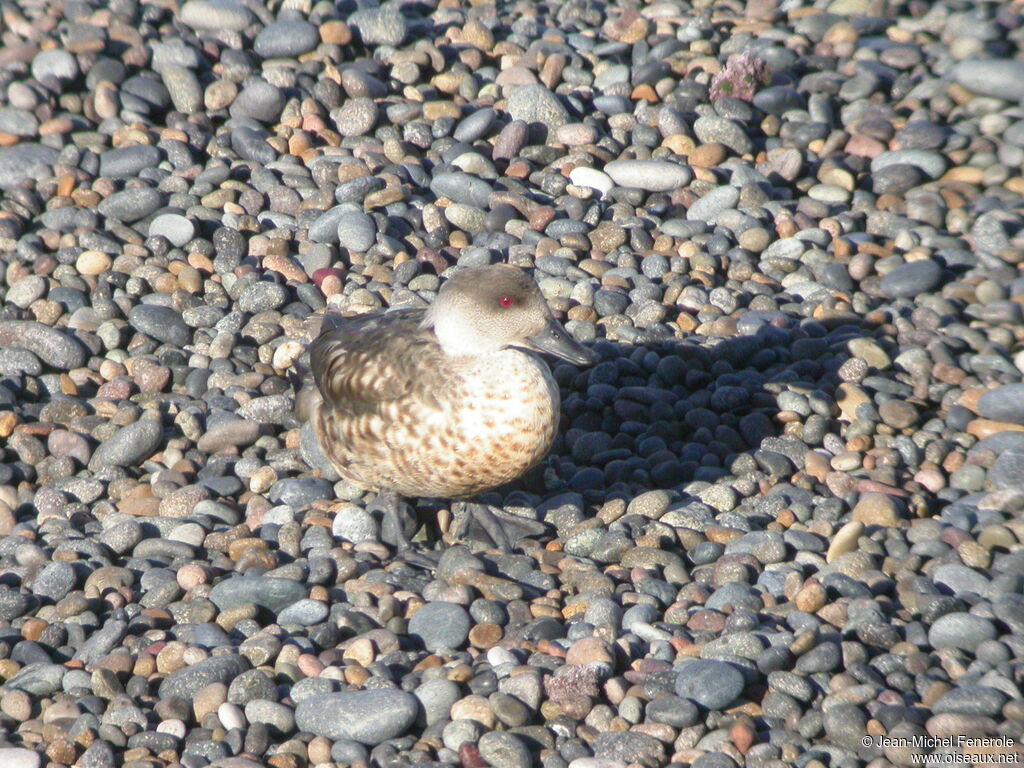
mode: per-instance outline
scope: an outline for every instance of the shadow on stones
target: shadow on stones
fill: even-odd
[[[840,367],[852,356],[847,344],[856,338],[875,338],[869,323],[850,319],[830,325],[807,319],[784,328],[766,323],[751,334],[725,339],[710,347],[696,337],[635,346],[601,340],[593,343],[603,359],[586,371],[561,363],[553,368],[563,396],[561,429],[548,459],[522,479],[491,495],[492,503],[514,504],[517,489],[541,496],[544,503],[564,492],[580,494],[589,509],[617,498],[629,502],[650,489],[672,491],[682,502],[691,497],[682,490],[696,481],[712,484],[724,477],[735,477],[743,496],[777,496],[780,502],[810,502],[813,495],[833,496],[803,471],[807,451],[820,447],[828,434],[839,435],[837,393]],[[837,520],[855,499],[835,500]],[[726,512],[726,497],[711,506]],[[778,416],[785,412],[791,422],[785,428]]]

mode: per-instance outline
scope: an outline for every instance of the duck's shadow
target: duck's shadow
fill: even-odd
[[[553,366],[563,397],[560,431],[548,459],[520,480],[486,497],[495,505],[541,504],[559,494],[578,493],[587,507],[597,508],[617,498],[628,502],[647,491],[664,490],[680,502],[722,479],[740,496],[775,494],[787,500],[810,501],[817,481],[803,471],[807,452],[822,445],[828,435],[838,438],[840,368],[851,358],[850,341],[875,337],[871,324],[851,318],[827,325],[816,321],[792,321],[777,315],[748,334],[718,339],[697,337],[636,346],[600,340],[594,343],[602,361],[585,371],[563,363]]]

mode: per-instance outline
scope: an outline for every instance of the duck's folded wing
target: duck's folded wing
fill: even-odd
[[[398,310],[391,312],[344,319],[333,323],[336,327],[320,335],[310,348],[310,361],[315,383],[326,404],[339,411],[359,415],[379,412],[382,405],[405,397],[416,383],[418,371],[440,350],[430,332],[420,328],[424,313],[420,310]]]

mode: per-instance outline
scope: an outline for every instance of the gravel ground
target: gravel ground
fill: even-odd
[[[331,2],[14,0],[3,7],[0,67],[0,768],[231,768],[336,766],[838,768],[1020,762],[1024,718],[1024,4],[977,0],[760,0],[624,2],[399,2],[373,7]],[[556,314],[602,357],[591,370],[554,366],[563,394],[563,425],[553,453],[535,472],[486,500],[547,527],[506,554],[469,543],[446,548],[434,573],[395,560],[358,490],[339,482],[292,413],[297,370],[322,313],[429,304],[449,269],[501,261],[531,268]],[[450,508],[421,501],[427,547]]]

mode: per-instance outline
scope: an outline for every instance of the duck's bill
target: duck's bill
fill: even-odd
[[[585,347],[578,342],[553,318],[540,333],[528,339],[525,346],[534,351],[549,354],[578,365],[589,365],[597,362],[599,356],[595,351]]]

